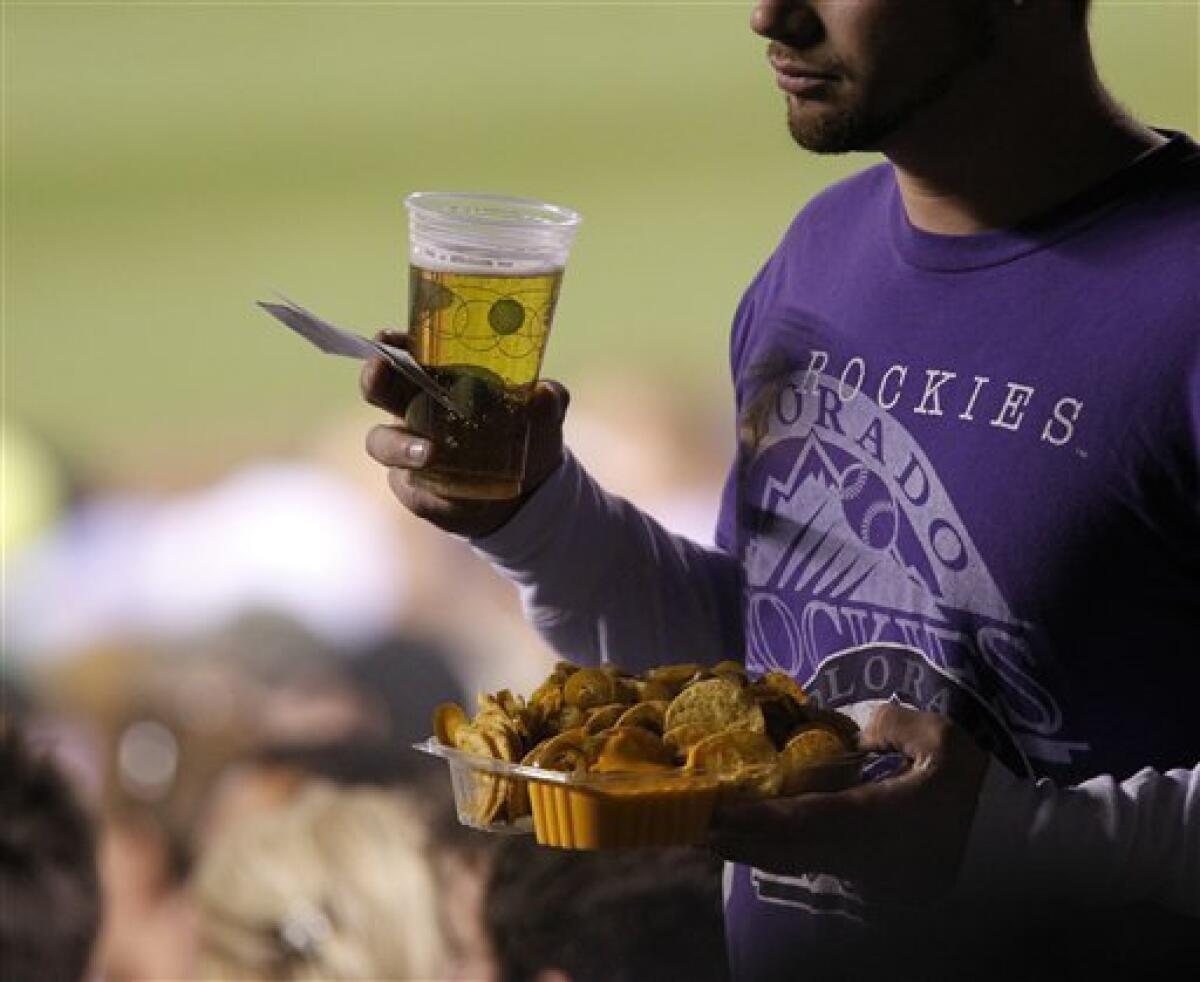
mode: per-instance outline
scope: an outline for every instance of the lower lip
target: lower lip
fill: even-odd
[[[776,71],[776,81],[779,88],[793,95],[804,97],[809,97],[818,95],[825,91],[832,83],[834,79],[828,76],[803,76],[787,75]]]

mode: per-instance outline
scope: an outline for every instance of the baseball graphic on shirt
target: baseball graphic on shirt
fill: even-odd
[[[863,543],[876,550],[887,550],[895,543],[898,527],[898,520],[896,503],[885,481],[871,469],[862,463],[853,463],[843,471],[838,488],[838,496],[846,521]]]

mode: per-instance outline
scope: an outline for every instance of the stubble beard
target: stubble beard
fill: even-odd
[[[850,152],[879,150],[887,140],[923,110],[941,100],[968,70],[990,56],[996,47],[996,29],[992,19],[975,8],[975,15],[965,14],[961,27],[964,32],[961,56],[927,79],[896,104],[891,106],[870,106],[870,97],[838,110],[808,113],[790,96],[786,97],[788,127],[794,141],[805,149],[817,154],[830,155]]]
[[[792,98],[788,98],[788,127],[794,141],[808,151],[822,155],[831,155],[879,149],[885,141],[924,108],[939,100],[953,83],[955,77],[942,75],[901,103],[892,107],[874,108],[862,103],[827,112],[807,113]]]

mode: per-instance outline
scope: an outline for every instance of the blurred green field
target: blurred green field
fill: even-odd
[[[783,124],[782,102],[764,66],[764,43],[746,29],[750,4],[422,3],[4,4],[4,410],[32,421],[102,471],[147,471],[191,457],[214,461],[284,444],[308,420],[354,404],[355,368],[312,354],[257,312],[252,302],[277,287],[335,320],[364,330],[399,320],[404,298],[403,194],[412,189],[477,189],[539,196],[576,207],[586,216],[566,282],[546,371],[569,382],[594,369],[633,362],[652,370],[697,404],[726,405],[726,326],[741,290],[799,206],[816,190],[867,160],[812,158],[793,149]],[[1200,131],[1200,20],[1195,3],[1099,2],[1095,26],[1103,73],[1120,98],[1158,125]]]

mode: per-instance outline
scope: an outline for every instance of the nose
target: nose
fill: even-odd
[[[823,30],[822,24],[810,0],[757,0],[752,13],[750,25],[753,31],[766,38],[786,43],[793,47],[802,47],[819,40]]]

